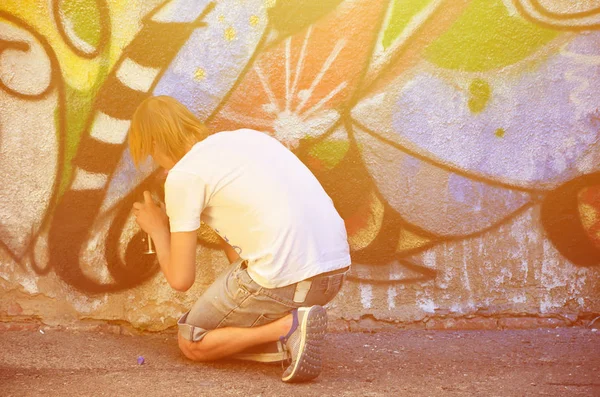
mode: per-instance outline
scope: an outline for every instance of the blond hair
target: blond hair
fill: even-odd
[[[145,99],[138,107],[134,113],[130,126],[128,139],[129,149],[134,163],[137,167],[147,156],[158,150],[176,162],[180,160],[194,144],[206,138],[209,134],[208,130],[202,122],[182,104],[172,97],[166,96],[156,96]]]

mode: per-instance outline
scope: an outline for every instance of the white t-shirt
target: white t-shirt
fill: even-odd
[[[236,250],[240,256],[248,261],[248,272],[255,282],[266,288],[282,287],[322,273],[343,268],[350,264],[349,248],[344,223],[334,207],[333,203],[313,174],[295,155],[275,139],[263,133],[248,129],[215,133],[197,144],[169,171],[165,184],[166,209],[170,220],[171,232],[193,231],[199,229],[201,220],[210,226]]]

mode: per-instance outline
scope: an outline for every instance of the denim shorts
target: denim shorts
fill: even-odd
[[[191,309],[180,318],[178,322],[179,332],[183,338],[195,342],[201,340],[208,331],[224,327],[253,327],[267,324],[285,316],[294,309],[303,306],[324,305],[333,299],[341,288],[348,268],[322,274],[288,286],[272,289],[262,287],[254,281],[247,272],[245,260],[237,260],[230,269],[219,276],[201,296]]]

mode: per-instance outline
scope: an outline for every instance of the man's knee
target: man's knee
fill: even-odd
[[[194,342],[188,340],[182,337],[181,333],[178,333],[178,345],[182,353],[189,359],[195,361],[208,361],[205,354],[204,355],[204,350],[202,345],[202,341]]]

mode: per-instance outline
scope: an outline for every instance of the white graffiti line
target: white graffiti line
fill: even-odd
[[[472,261],[472,256],[470,250],[470,246],[467,240],[462,240],[462,269],[461,280],[468,294],[468,299],[467,304],[469,308],[475,308],[475,304],[474,302],[469,273],[469,265]]]
[[[74,43],[76,47],[82,51],[87,54],[92,54],[97,49],[85,41],[80,38],[75,32],[75,28],[73,22],[68,18],[64,14],[62,8],[59,12],[60,23],[62,23],[66,34],[70,40]]]
[[[91,136],[96,139],[103,142],[113,144],[121,144],[125,142],[130,124],[130,120],[122,120],[114,118],[100,111],[96,111],[94,121],[90,133]]]
[[[390,286],[388,287],[387,296],[388,306],[388,310],[392,310],[396,308],[395,299],[397,295],[397,292],[395,286]]]
[[[569,97],[576,105],[582,105],[581,94],[590,87],[590,83],[588,79],[577,74],[580,72],[586,70],[586,66],[595,66],[600,65],[600,56],[594,55],[581,54],[569,51],[568,52],[563,45],[560,52],[561,55],[572,59],[580,65],[573,70],[565,71],[565,78],[569,81],[579,83],[572,91]]]
[[[108,175],[101,173],[94,173],[88,172],[78,167],[75,172],[75,177],[70,190],[96,190],[104,188],[108,180]]]
[[[203,10],[205,10],[210,4],[210,0],[170,0],[163,5],[151,18],[152,21],[162,23],[191,23],[195,21]]]
[[[542,22],[561,27],[591,27],[598,23],[598,14],[594,8],[593,2],[589,1],[588,2],[564,1],[555,0],[551,6],[538,4],[543,10],[538,10],[532,0],[513,0],[514,6],[521,6],[521,11],[531,18],[538,22]],[[573,4],[582,5],[584,6],[573,9]]]
[[[518,11],[513,2],[513,0],[502,0],[502,2],[504,5],[509,15],[509,16],[513,17],[519,15]]]
[[[347,82],[343,82],[340,84],[326,96],[323,98],[316,104],[311,108],[304,112],[302,116],[303,121],[304,121],[310,117],[313,113],[320,109],[323,105],[340,92],[348,85]]]
[[[579,83],[572,91],[569,96],[570,100],[575,104],[579,106],[583,103],[580,99],[580,94],[589,88],[589,84],[588,79],[575,74],[583,69],[578,67],[576,70],[570,70],[565,73],[565,78],[569,81]]]
[[[359,285],[361,298],[361,303],[363,307],[363,308],[368,309],[372,307],[373,293],[372,286],[373,285],[360,283]]]
[[[392,58],[419,30],[435,13],[445,0],[435,0],[430,3],[414,16],[410,20],[402,31],[387,50],[373,61],[369,74],[371,77],[367,80],[372,80],[378,73]],[[381,43],[382,39],[377,42]]]
[[[142,92],[148,92],[151,88],[153,83],[161,69],[157,68],[146,67],[141,65],[129,58],[125,58],[120,64],[116,73],[117,79],[126,86],[134,90]]]
[[[600,55],[592,55],[576,53],[565,49],[566,45],[564,45],[560,52],[561,55],[567,57],[577,60],[579,63],[593,66],[600,65]]]
[[[302,47],[300,52],[299,59],[296,65],[294,80],[292,86],[291,92],[289,98],[285,98],[291,102],[291,99],[296,95],[297,85],[298,87],[299,78],[301,74],[306,57],[306,50],[309,38],[312,32],[312,24],[307,30],[304,39]],[[291,40],[291,38],[288,39]]]
[[[290,73],[291,43],[291,37],[286,40],[285,45],[285,69],[286,73],[285,78],[286,98],[285,103],[285,110],[288,111],[290,110],[291,95],[290,94]]]
[[[426,21],[436,12],[443,2],[445,0],[435,0],[430,3],[420,12],[411,19],[408,23],[405,28],[396,39],[396,42],[392,50],[402,45],[413,36]]]
[[[272,121],[249,116],[240,114],[231,110],[221,111],[221,116],[229,120],[243,124],[250,124],[254,125],[268,128],[272,128]]]
[[[257,63],[254,67],[254,69],[258,76],[260,81],[263,88],[263,89],[269,98],[270,103],[278,112],[281,111],[277,100],[260,68]]]
[[[301,102],[298,106],[295,111],[296,113],[300,113],[300,112],[312,95],[313,91],[320,82],[335,60],[346,44],[346,39],[341,39],[336,42],[335,47],[326,60],[321,69],[313,81],[303,97]]]

